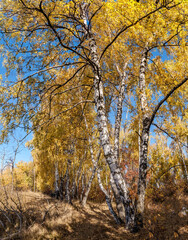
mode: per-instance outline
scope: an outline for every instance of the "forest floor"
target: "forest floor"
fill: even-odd
[[[181,239],[185,240],[188,239],[188,210],[186,213],[185,208],[188,209],[188,196],[183,193],[164,198],[166,199],[161,203],[156,203],[148,200],[146,209],[145,224],[143,230],[135,234],[130,233],[125,230],[124,226],[119,226],[115,224],[105,203],[100,204],[89,202],[85,208],[81,208],[78,202],[74,202],[73,206],[40,193],[26,192],[20,192],[15,196],[11,195],[5,204],[0,198],[0,239],[3,240],[13,239],[28,240],[44,240],[48,239],[55,240],[120,240],[145,239],[166,240]],[[4,204],[6,209],[2,210]],[[19,200],[16,202],[15,197]]]

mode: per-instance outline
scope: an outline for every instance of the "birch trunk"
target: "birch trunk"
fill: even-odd
[[[130,208],[131,203],[128,191],[128,187],[126,184],[116,160],[114,156],[112,147],[110,143],[109,132],[107,126],[107,120],[105,108],[104,95],[102,78],[100,65],[99,58],[97,51],[97,46],[95,41],[94,36],[89,29],[87,25],[87,4],[82,4],[81,6],[82,14],[82,18],[84,21],[86,32],[89,42],[89,46],[93,72],[94,78],[94,97],[97,114],[98,122],[98,129],[100,137],[100,141],[103,149],[105,158],[108,164],[113,178],[116,185],[123,204],[126,212],[126,226],[129,228],[132,224],[132,218]]]
[[[80,162],[78,170],[76,176],[76,198],[78,199],[79,190],[80,176],[81,176],[82,164],[85,158],[86,154],[86,149],[85,151],[84,156],[81,160],[80,158]]]
[[[91,187],[93,179],[94,179],[97,168],[97,165],[100,158],[101,153],[100,149],[96,160],[94,163],[93,170],[92,169],[92,174],[88,182],[85,193],[82,200],[82,203],[81,203],[83,207],[86,205],[87,200]]]
[[[73,178],[72,182],[71,197],[73,200],[75,198],[76,192],[76,180],[75,165],[75,160],[74,158],[73,165],[73,175],[72,180]]]
[[[89,135],[88,136],[89,146],[90,150],[91,158],[93,165],[92,174],[90,178],[86,187],[86,190],[81,203],[83,207],[84,207],[87,201],[88,196],[90,191],[93,179],[94,179],[97,168],[97,166],[100,156],[101,152],[99,149],[99,152],[96,160],[95,161],[94,154],[94,153],[91,139]],[[86,117],[83,111],[83,114],[83,115],[86,128],[86,129],[89,134],[89,129]],[[82,98],[80,95],[81,100],[82,102]],[[83,106],[82,109],[83,110]]]
[[[85,190],[85,175],[83,172],[81,179],[82,186],[82,190],[80,196],[80,201],[81,203],[83,199],[83,195]]]
[[[117,215],[112,206],[111,200],[109,195],[105,188],[103,186],[100,175],[100,171],[98,168],[97,173],[97,175],[99,186],[102,191],[105,195],[106,201],[109,208],[110,212],[114,218],[117,224],[120,224],[122,221],[121,220]]]
[[[180,158],[181,162],[180,163],[182,166],[182,170],[184,178],[188,184],[188,175],[187,168],[184,158],[182,151],[181,145],[179,141],[177,143],[178,145]]]
[[[121,196],[120,197],[119,192],[112,176],[112,173],[110,176],[110,183],[114,197],[115,198],[117,213],[118,211],[118,215],[122,223],[126,222],[125,221],[125,210],[124,205],[122,201]]]
[[[146,47],[143,53],[141,61],[139,79],[140,95],[140,99],[142,115],[142,129],[139,150],[139,175],[138,186],[138,190],[137,195],[138,193],[137,210],[137,223],[141,228],[143,225],[143,217],[144,209],[145,195],[146,185],[147,165],[147,161],[148,147],[149,137],[150,117],[148,112],[146,95],[145,90],[146,92],[146,85],[145,76],[147,60],[147,57],[148,51]]]
[[[119,164],[119,137],[121,125],[122,113],[122,108],[124,97],[125,86],[125,82],[127,77],[127,75],[125,71],[126,69],[127,63],[124,65],[123,74],[120,70],[117,64],[116,67],[119,74],[121,82],[119,89],[118,103],[117,106],[117,113],[115,121],[114,140],[114,158],[117,164]],[[125,222],[125,214],[124,205],[122,201],[115,183],[113,178],[111,174],[110,181],[113,193],[115,198],[117,211],[118,211],[118,214],[122,222]]]
[[[63,187],[64,183],[64,180],[65,176],[61,176],[60,179],[60,184],[59,191],[60,199],[63,200],[64,195],[63,197],[64,188],[63,190],[64,186]]]
[[[59,177],[58,166],[58,162],[56,162],[55,165],[55,196],[57,200],[59,197]]]
[[[65,198],[67,202],[71,204],[71,199],[69,187],[70,180],[69,175],[69,169],[71,162],[69,159],[67,163],[66,178],[66,183],[65,194]]]
[[[11,169],[12,183],[12,191],[14,191],[14,163],[12,161]]]
[[[117,70],[120,76],[121,83],[119,88],[119,92],[117,108],[117,113],[115,121],[114,141],[114,157],[116,162],[118,162],[119,156],[119,137],[121,125],[122,115],[122,109],[124,97],[125,87],[125,83],[127,76],[126,71],[127,63],[125,63],[123,71],[123,74],[120,70],[117,64],[116,66]]]
[[[148,147],[149,137],[150,127],[156,115],[156,114],[161,106],[175,91],[185,83],[188,81],[188,78],[186,77],[178,84],[169,91],[164,97],[156,106],[153,111],[151,115],[149,115],[149,113],[147,105],[146,92],[145,94],[146,89],[146,85],[145,76],[147,60],[148,51],[149,51],[146,46],[143,52],[141,61],[140,70],[139,80],[140,94],[140,99],[142,115],[142,130],[140,144],[140,152],[139,173],[138,190],[137,195],[138,193],[137,210],[137,221],[142,227],[143,223],[144,206],[145,196],[146,184],[147,166],[148,162],[147,161]]]
[[[34,187],[33,185],[33,190],[35,193],[36,189],[36,175],[35,166],[33,169],[33,183]]]

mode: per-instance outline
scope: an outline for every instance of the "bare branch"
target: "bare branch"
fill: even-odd
[[[20,80],[13,84],[14,85],[20,82],[26,81],[28,79],[32,77],[41,73],[46,72],[50,70],[57,69],[55,68],[60,68],[73,65],[82,64],[86,62],[75,62],[71,63],[63,64],[47,68],[40,70]]]
[[[170,167],[159,176],[160,177],[155,178],[155,180],[158,180],[167,173],[173,168],[179,167],[183,166],[180,164],[176,164],[178,165],[174,165]],[[185,165],[188,166],[188,164]]]
[[[171,135],[165,130],[158,126],[157,124],[153,123],[151,124],[153,125],[161,131],[163,132],[169,137],[175,141],[177,141],[177,138]],[[180,141],[178,140],[184,147],[188,148],[188,146]]]
[[[188,78],[188,77],[184,77],[186,78],[182,81],[169,91],[167,95],[158,103],[153,112],[150,118],[149,124],[148,125],[148,129],[150,129],[151,124],[152,124],[157,112],[158,112],[159,109],[164,102],[167,101],[167,100],[174,92],[176,90],[180,87],[185,83],[187,82]]]

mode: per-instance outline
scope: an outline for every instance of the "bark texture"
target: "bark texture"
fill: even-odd
[[[86,190],[82,200],[82,206],[84,207],[87,201],[88,196],[90,191],[93,179],[94,179],[97,168],[97,165],[101,154],[101,150],[99,150],[98,155],[96,160],[95,160],[93,148],[92,143],[90,136],[89,134],[88,138],[90,151],[91,158],[93,165],[92,174],[90,178],[86,187]],[[87,132],[89,133],[89,129],[87,120],[85,115],[83,111],[83,115],[83,116]],[[83,108],[81,109],[83,110]],[[81,99],[82,101],[82,98]]]
[[[59,175],[58,166],[58,162],[56,162],[55,165],[55,195],[56,199],[58,199],[60,195],[59,190]]]
[[[120,218],[122,223],[126,222],[125,221],[125,210],[124,205],[122,201],[121,196],[120,197],[119,192],[112,176],[112,173],[110,176],[110,183],[112,190],[115,200],[116,204],[116,208],[118,213],[119,218]]]
[[[146,47],[143,52],[141,60],[140,69],[139,80],[140,96],[140,100],[142,115],[142,127],[140,139],[139,144],[139,172],[138,189],[137,193],[138,197],[137,204],[136,208],[137,212],[135,220],[135,224],[136,228],[139,228],[143,226],[143,221],[144,207],[145,199],[146,183],[147,167],[148,163],[147,160],[148,148],[149,136],[150,122],[150,118],[148,110],[146,95],[146,81],[145,76],[147,63],[148,51],[147,47]]]
[[[86,33],[89,41],[90,57],[92,63],[92,67],[94,78],[94,96],[95,104],[97,112],[98,124],[98,129],[100,136],[100,140],[104,153],[105,158],[108,164],[113,178],[119,193],[119,195],[124,206],[126,214],[126,226],[129,228],[132,224],[132,220],[133,218],[130,209],[130,205],[131,203],[129,195],[128,188],[122,175],[120,169],[116,160],[114,156],[112,147],[110,143],[109,132],[107,126],[107,120],[105,106],[103,86],[101,69],[100,66],[99,57],[97,51],[97,47],[94,36],[87,25],[87,9],[86,4],[81,5],[82,11],[82,17],[84,21],[84,27],[87,31]]]
[[[82,190],[80,196],[80,202],[82,202],[85,189],[85,175],[83,172],[81,178]]]
[[[100,149],[96,160],[97,161],[94,161],[93,165],[92,174],[88,182],[85,193],[82,200],[82,206],[84,207],[86,204],[87,200],[91,187],[93,179],[94,179],[97,168],[97,165],[100,158],[101,153]]]
[[[69,174],[69,170],[71,162],[69,159],[67,162],[66,178],[65,195],[65,198],[68,203],[71,204],[71,199],[69,187],[70,181]]]
[[[126,78],[128,77],[126,72],[127,62],[126,62],[124,66],[123,73],[120,70],[117,64],[116,67],[119,74],[121,83],[119,88],[119,92],[117,108],[117,113],[115,121],[114,141],[114,157],[117,162],[119,158],[119,137],[121,125],[122,115],[122,109],[124,97],[125,88]]]
[[[97,173],[97,175],[99,186],[102,191],[105,195],[106,201],[109,208],[109,210],[117,224],[120,224],[122,221],[118,216],[114,210],[112,206],[111,200],[109,195],[105,188],[103,186],[100,175],[100,171],[98,168]]]
[[[124,98],[125,86],[127,75],[125,70],[126,70],[127,63],[125,63],[123,71],[123,74],[120,70],[118,65],[116,65],[117,70],[119,74],[121,83],[119,88],[119,92],[117,108],[117,112],[115,121],[114,140],[114,149],[113,153],[114,155],[114,159],[118,165],[119,163],[119,137],[121,125],[122,115],[122,107]],[[113,178],[111,173],[110,181],[111,187],[115,198],[118,214],[122,222],[125,222],[125,212],[124,205],[122,201],[121,197],[119,194],[119,192]]]

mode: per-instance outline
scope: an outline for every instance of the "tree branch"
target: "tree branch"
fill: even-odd
[[[100,61],[107,50],[117,39],[120,35],[128,29],[135,25],[139,22],[146,18],[152,14],[158,11],[163,8],[168,6],[169,4],[173,2],[174,1],[171,1],[165,4],[166,5],[161,5],[157,8],[143,16],[138,19],[134,22],[130,24],[127,26],[123,26],[123,27],[116,35],[112,40],[104,49],[102,52],[101,57],[100,55],[99,61]],[[176,5],[173,5],[174,8],[177,4],[174,4]]]
[[[176,137],[175,137],[171,135],[165,130],[158,126],[157,124],[153,123],[151,124],[153,125],[161,131],[163,132],[169,137],[175,141],[177,141]],[[188,148],[188,146],[180,141],[178,139],[178,143],[179,141],[184,147]]]
[[[188,79],[188,77],[185,77],[185,79],[174,87],[174,88],[170,90],[166,96],[158,103],[153,112],[150,118],[150,123],[149,121],[148,129],[150,129],[151,125],[152,124],[154,119],[156,115],[156,114],[161,106],[174,92],[176,90],[184,84]]]

